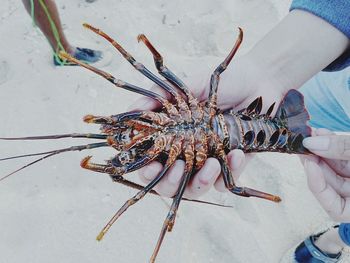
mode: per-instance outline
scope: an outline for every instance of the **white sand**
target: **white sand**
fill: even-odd
[[[20,263],[53,262],[105,262],[147,262],[152,252],[167,210],[166,204],[157,197],[148,197],[127,212],[113,227],[102,242],[95,242],[95,236],[114,213],[135,191],[112,183],[107,175],[93,173],[79,168],[80,159],[92,153],[98,161],[106,159],[114,152],[109,150],[95,150],[88,152],[63,154],[31,167],[0,183],[0,262]],[[283,203],[275,204],[260,200],[239,198],[230,194],[221,194],[213,191],[201,198],[234,206],[234,210],[183,202],[173,232],[167,235],[158,257],[158,262],[223,262],[246,263],[278,262],[285,251],[311,233],[331,223],[307,188],[305,175],[297,157],[283,154],[260,154],[251,163],[242,177],[241,184],[277,194],[283,198]],[[288,12],[289,1],[255,0],[196,1],[192,0],[166,1],[124,1],[100,0],[89,4],[82,0],[73,1],[58,0],[59,9],[67,36],[73,44],[105,49],[109,47],[105,41],[82,28],[80,23],[88,22],[101,28],[116,38],[141,61],[153,69],[152,59],[146,49],[136,41],[137,34],[142,32],[147,34],[165,55],[168,66],[185,79],[195,72],[211,70],[222,61],[232,44],[238,25],[245,29],[245,39],[240,55],[248,50]],[[0,6],[0,94],[1,123],[0,136],[17,136],[79,132],[96,132],[99,127],[82,123],[81,118],[88,113],[107,115],[123,112],[138,96],[125,91],[117,90],[106,81],[78,67],[55,68],[51,63],[51,53],[45,38],[34,28],[20,1],[4,0]],[[0,142],[1,157],[63,147],[75,143],[69,139],[65,141],[25,142]],[[147,88],[151,84],[116,53],[111,64],[106,69],[122,79]],[[14,160],[1,164],[1,175],[5,174],[24,164],[26,160]],[[136,174],[131,174],[128,178],[136,178]],[[77,140],[79,145],[85,140]]]

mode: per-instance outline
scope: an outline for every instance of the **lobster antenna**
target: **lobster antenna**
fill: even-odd
[[[107,135],[101,134],[97,134],[85,133],[87,134],[79,133],[74,133],[70,134],[63,134],[53,135],[39,136],[19,137],[0,137],[0,140],[41,140],[52,139],[71,138],[81,138],[100,139],[105,139],[109,136]]]
[[[1,181],[18,172],[36,163],[53,156],[64,152],[73,151],[79,151],[87,149],[97,148],[100,147],[109,146],[108,142],[105,142],[101,143],[96,143],[84,145],[76,146],[72,146],[72,147],[55,150],[41,153],[24,155],[20,156],[9,157],[1,159],[1,160],[5,160],[23,157],[39,155],[48,154],[44,156],[29,163],[28,163],[12,172],[0,178],[0,182]]]

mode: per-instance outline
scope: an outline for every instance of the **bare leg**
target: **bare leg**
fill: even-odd
[[[338,228],[331,228],[323,234],[315,241],[315,245],[321,250],[329,254],[336,254],[340,252],[346,245],[342,240],[339,235],[338,230]]]
[[[68,53],[72,54],[74,52],[74,48],[70,45],[63,32],[57,8],[55,2],[52,0],[40,0],[46,6],[49,13],[57,29],[58,33],[58,40],[55,36],[51,26],[50,21],[42,5],[39,0],[33,0],[34,6],[34,14],[35,22],[39,27],[46,37],[50,44],[54,52],[64,49]],[[23,3],[27,11],[31,14],[31,0],[22,0]],[[62,47],[58,44],[61,43]]]

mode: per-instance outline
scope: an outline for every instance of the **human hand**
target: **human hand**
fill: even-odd
[[[324,129],[318,129],[315,136],[304,139],[303,143],[310,151],[319,156],[306,157],[304,165],[308,180],[309,188],[325,210],[334,220],[341,221],[350,221],[350,135],[336,135]]]

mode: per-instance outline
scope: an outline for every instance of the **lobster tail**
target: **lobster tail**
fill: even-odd
[[[303,146],[302,142],[304,138],[311,136],[311,129],[307,124],[309,117],[304,104],[304,99],[302,94],[296,90],[291,90],[285,95],[278,108],[275,117],[270,117],[276,103],[272,104],[264,114],[261,114],[262,104],[262,98],[258,96],[248,107],[238,111],[230,109],[218,114],[218,116],[213,123],[213,126],[217,131],[221,138],[225,143],[226,152],[233,149],[241,149],[247,152],[271,151],[304,154],[310,152]]]
[[[302,140],[307,137],[311,136],[311,129],[307,122],[309,121],[310,117],[305,107],[303,95],[298,91],[293,89],[288,92],[283,99],[280,104],[277,110],[274,120],[280,127],[287,129],[290,133],[288,137],[287,146],[290,150],[300,153],[305,153],[309,151],[305,148],[304,148],[302,144]]]

